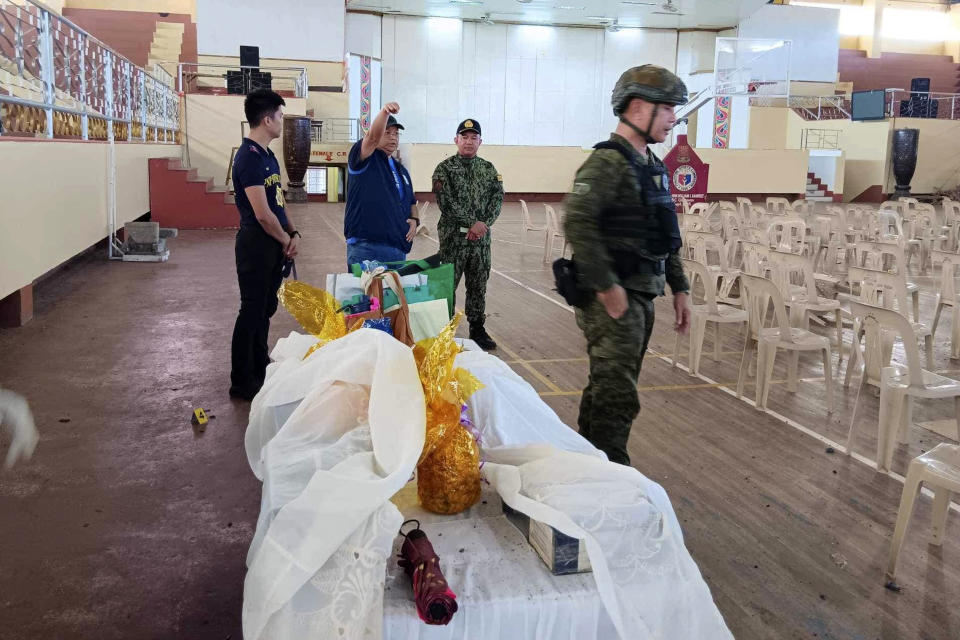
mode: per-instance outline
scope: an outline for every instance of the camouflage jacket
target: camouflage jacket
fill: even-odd
[[[441,214],[438,224],[438,233],[442,242],[464,238],[465,233],[460,232],[460,228],[468,228],[478,221],[484,222],[489,228],[499,218],[503,197],[503,187],[501,178],[493,164],[479,157],[463,158],[458,155],[452,155],[438,164],[432,176],[433,190]],[[489,233],[478,242],[489,244],[491,235]]]
[[[643,198],[634,169],[621,153],[612,149],[596,149],[577,172],[572,192],[564,198],[564,228],[566,240],[572,246],[581,286],[603,292],[617,282],[627,289],[657,295],[663,295],[665,282],[669,284],[673,293],[688,292],[690,288],[678,253],[650,255],[634,240],[627,238],[602,238],[599,219],[601,210],[610,204],[631,205],[643,205]],[[665,259],[665,275],[635,274],[621,282],[615,271],[610,251],[631,251],[648,260]],[[661,162],[648,148],[646,157],[640,156],[626,139],[613,133],[609,139],[634,152],[636,161],[640,164],[657,163]]]

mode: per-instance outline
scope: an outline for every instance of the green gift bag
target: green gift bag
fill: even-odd
[[[382,263],[386,268],[397,271],[401,275],[423,274],[427,276],[427,282],[426,286],[404,287],[404,291],[409,304],[440,299],[446,299],[450,318],[454,312],[454,265],[450,263],[441,263],[438,254],[424,259]],[[383,308],[388,308],[397,303],[396,294],[386,288],[384,292]],[[351,271],[354,276],[360,277],[362,273],[362,264],[352,264]]]

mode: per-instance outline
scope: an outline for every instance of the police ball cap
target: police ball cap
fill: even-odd
[[[620,77],[614,87],[611,100],[614,114],[618,116],[624,112],[631,99],[638,98],[654,103],[674,105],[682,105],[688,103],[687,87],[681,79],[665,68],[656,65],[649,64],[631,68],[624,72]]]

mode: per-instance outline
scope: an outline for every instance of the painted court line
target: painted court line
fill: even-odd
[[[764,412],[785,424],[833,448],[838,452],[845,450],[842,446],[828,438],[773,410],[767,409]],[[552,298],[547,295],[528,286],[496,269],[491,269],[492,272],[514,284],[572,313],[575,312],[573,308]],[[700,373],[694,375],[710,385],[717,385],[718,389],[736,398],[736,391],[720,384]],[[876,470],[876,462],[854,451],[849,455],[859,462],[871,468]],[[901,483],[905,482],[905,477],[889,470],[886,474]],[[659,354],[656,356],[669,364],[673,364],[672,359],[665,355]],[[755,408],[755,402],[744,396],[739,399]],[[677,367],[689,373],[689,369],[681,363],[677,363]],[[924,488],[923,493],[929,497],[933,496],[932,492]],[[960,510],[956,503],[951,503],[951,508],[959,512]],[[563,392],[557,388],[551,390],[563,394]],[[515,355],[510,355],[515,359],[520,359]]]
[[[493,338],[498,345],[498,348],[503,350],[510,357],[533,375],[550,389],[550,393],[556,395],[561,395],[565,393],[548,378],[527,362],[520,359],[518,355],[506,346],[500,338]]]
[[[764,412],[785,424],[833,448],[838,452],[844,451],[844,447],[828,438],[773,410],[767,409]],[[492,268],[493,272],[516,285],[572,313],[574,312],[573,308],[554,299]],[[720,384],[701,373],[693,374],[708,384],[717,385],[718,389],[736,398],[736,391]],[[876,470],[876,462],[854,451],[849,455],[859,462],[871,468]],[[887,471],[887,475],[903,484],[905,480],[904,476],[892,471]],[[662,354],[657,356],[666,363],[673,364],[671,357]],[[744,396],[739,399],[755,408],[755,402]],[[677,363],[677,367],[689,373],[689,369],[681,363]],[[959,512],[960,510],[956,503],[951,503],[951,508]],[[924,488],[923,493],[932,498],[932,492]]]
[[[718,383],[681,384],[667,385],[637,386],[638,392],[690,390],[727,387],[735,387],[737,382]],[[540,392],[539,395],[547,397],[552,396],[565,396],[580,395],[582,390],[565,390],[557,392]],[[823,377],[818,378],[798,378],[798,382],[823,382]],[[772,380],[770,384],[778,385],[787,383],[787,380]],[[754,382],[747,382],[745,386],[755,386]]]

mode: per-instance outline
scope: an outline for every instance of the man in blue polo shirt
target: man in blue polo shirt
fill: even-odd
[[[284,99],[276,93],[267,89],[250,92],[244,102],[245,114],[250,126],[249,136],[244,138],[236,155],[232,169],[236,205],[240,215],[240,229],[236,235],[235,254],[241,303],[232,338],[231,396],[251,400],[262,386],[269,361],[267,345],[270,321],[278,306],[277,292],[281,283],[284,261],[297,255],[299,234],[286,216],[278,160],[267,145],[282,134]]]
[[[384,106],[372,123],[367,135],[352,146],[348,159],[348,183],[344,224],[344,233],[347,243],[347,266],[367,260],[376,260],[382,262],[404,260],[411,247],[419,222],[415,210],[416,201],[409,172],[392,157],[399,144],[399,132],[404,128],[393,115],[399,112],[399,104],[392,102]]]

